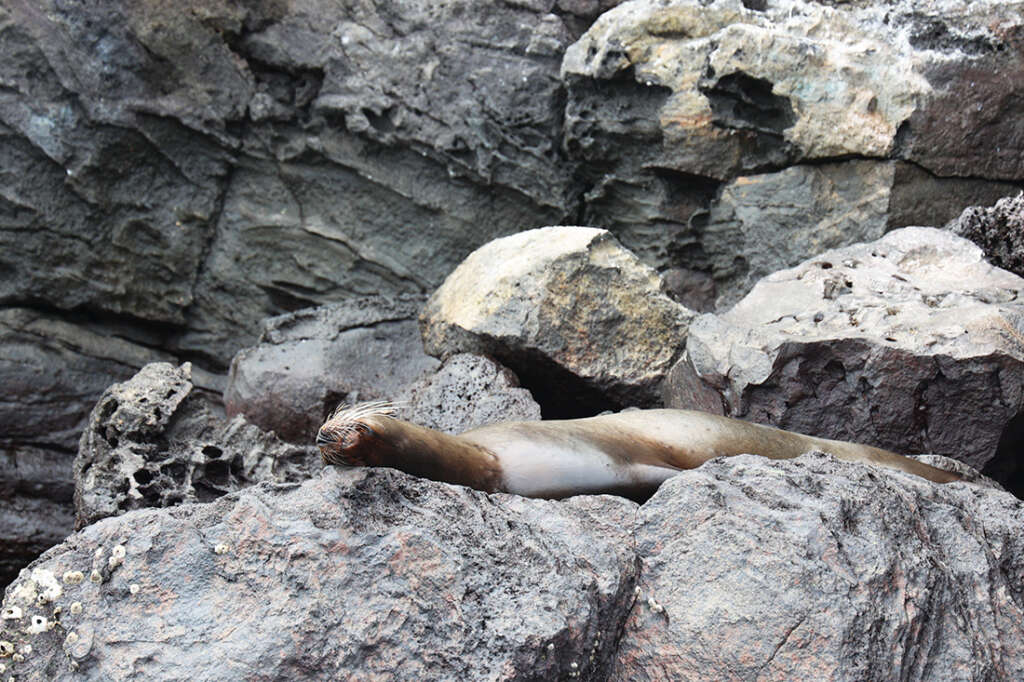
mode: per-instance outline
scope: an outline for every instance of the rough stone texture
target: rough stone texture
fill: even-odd
[[[573,172],[558,146],[564,96],[558,74],[562,52],[585,22],[609,3],[505,3],[462,0],[371,5],[322,1],[234,3],[192,0],[172,5],[148,0],[135,3],[13,3],[0,10],[3,38],[0,167],[0,233],[2,240],[0,302],[44,303],[61,311],[85,309],[116,315],[138,327],[167,322],[185,326],[160,344],[223,368],[236,350],[255,341],[259,320],[270,315],[366,293],[423,292],[433,288],[473,248],[495,236],[561,218],[574,209]]]
[[[612,496],[582,496],[558,502],[485,494],[384,469],[325,469],[322,477],[299,484],[255,486],[210,503],[134,511],[93,524],[49,551],[8,588],[2,608],[20,610],[0,622],[0,640],[31,652],[4,662],[15,679],[79,680],[166,679],[292,679],[314,675],[340,679],[661,680],[698,679],[1017,679],[1024,675],[1024,539],[1024,504],[1009,494],[966,482],[938,486],[914,476],[810,453],[794,460],[775,461],[753,456],[722,458],[676,476],[642,507]],[[78,584],[67,571],[80,571],[86,579]]]
[[[940,225],[956,216],[964,205],[993,200],[1015,190],[1022,151],[1016,104],[1024,92],[1020,78],[1020,3],[943,1],[939,2],[825,3],[782,0],[770,3],[733,0],[633,0],[605,13],[565,54],[561,72],[568,92],[564,143],[571,156],[584,162],[579,171],[586,184],[584,222],[609,228],[630,248],[659,269],[682,267],[714,272],[728,303],[747,292],[750,282],[720,258],[733,251],[732,235],[703,230],[709,213],[730,212],[719,201],[719,184],[729,187],[761,174],[787,197],[802,197],[812,169],[789,168],[798,163],[834,161],[833,173],[859,179],[834,197],[821,193],[812,212],[815,222],[837,225],[850,218],[851,205],[867,208],[873,230],[911,225]],[[816,245],[798,237],[791,246],[784,216],[790,202],[775,207],[755,195],[755,202],[737,208],[764,225],[759,239],[792,251],[799,247],[798,261],[829,247],[830,239]],[[738,255],[769,257],[752,243]],[[973,106],[968,114],[958,94],[966,89]],[[867,237],[862,230],[843,243]],[[796,262],[769,264],[768,271]]]
[[[1020,535],[1024,505],[1011,495],[968,484],[935,485],[907,474],[846,463],[816,452],[793,460],[772,462],[752,455],[719,459],[669,480],[639,511],[635,544],[642,562],[637,603],[628,616],[610,679],[636,681],[700,679],[800,680],[1017,679],[1024,675],[1024,543]]]
[[[637,505],[615,497],[578,498],[564,503],[485,494],[417,479],[392,470],[327,470],[322,478],[291,486],[260,485],[211,503],[133,512],[92,525],[49,552],[7,591],[4,607],[21,607],[23,619],[0,621],[0,639],[32,647],[32,653],[6,670],[17,679],[79,680],[176,679],[228,680],[249,679],[452,679],[537,680],[606,678],[617,633],[605,627],[618,621],[631,601],[636,568],[629,530]],[[40,607],[36,597],[50,577],[81,570],[87,577],[79,586],[59,582],[60,594]],[[22,629],[37,614],[52,620],[54,607],[61,607],[60,627],[34,636]],[[119,545],[126,556],[111,569],[110,560]],[[104,576],[101,584],[88,581],[94,567]]]
[[[73,501],[74,484],[68,472],[71,455],[64,452],[22,445],[16,448],[0,447],[0,586],[6,586],[14,579],[18,571],[50,547],[60,542],[70,534],[74,528]]]
[[[518,378],[509,370],[488,358],[461,352],[451,356],[434,372],[408,385],[395,395],[398,416],[423,426],[449,433],[457,433],[495,422],[537,420],[541,418],[541,409],[528,390],[519,387]]]
[[[152,363],[126,382],[110,386],[97,405],[82,436],[78,454],[74,462],[76,527],[81,528],[100,519],[138,508],[171,506],[190,501],[207,501],[261,481],[293,481],[307,478],[319,459],[315,448],[288,445],[239,417],[227,422],[191,382],[191,366],[175,367],[168,363]]]
[[[230,417],[239,413],[264,430],[273,430],[279,437],[292,442],[311,443],[324,419],[339,403],[394,397],[402,387],[439,366],[440,362],[425,354],[415,318],[425,299],[418,297],[363,297],[350,301],[297,312],[265,321],[260,345],[240,351],[233,360],[224,397],[226,411]]]
[[[779,172],[739,177],[724,185],[702,231],[705,247],[718,288],[717,308],[726,309],[747,293],[758,280],[782,268],[794,266],[810,255],[857,241],[869,241],[881,237],[887,230],[894,166],[873,161],[854,161],[807,166],[795,166]]]
[[[955,220],[945,227],[956,234],[971,240],[981,248],[987,259],[995,265],[1020,275],[1024,276],[1024,193],[1020,193],[1015,196],[1003,198],[990,207],[974,206],[968,208]]]
[[[547,417],[591,413],[598,405],[657,405],[661,382],[680,350],[692,312],[663,295],[659,275],[620,246],[607,231],[581,227],[547,227],[496,240],[475,251],[453,272],[429,300],[421,318],[426,352],[439,356],[462,351],[491,355],[513,370],[538,399]]]
[[[1019,299],[1024,279],[986,263],[979,247],[948,232],[930,228],[906,228],[892,232],[875,242],[835,250],[765,278],[727,314],[701,316],[691,323],[686,356],[675,368],[666,384],[666,404],[684,407],[692,397],[714,389],[726,414],[816,435],[870,443],[904,453],[936,453],[955,457],[1004,481],[1018,465],[1019,440],[999,441],[1024,408],[1024,307]]]
[[[123,338],[101,333],[85,323],[72,325],[53,315],[26,308],[0,309],[0,460],[0,585],[6,585],[19,568],[71,533],[73,512],[72,493],[74,485],[71,466],[81,431],[95,402],[113,379],[125,380],[147,362],[166,359],[168,355]]]

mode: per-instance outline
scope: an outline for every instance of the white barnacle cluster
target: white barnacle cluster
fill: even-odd
[[[110,557],[108,559],[108,565],[111,570],[115,569],[123,563],[126,555],[126,547],[122,544],[118,544],[112,549]]]
[[[653,613],[662,614],[665,612],[664,606],[659,603],[651,596],[649,596],[647,602],[650,609]]]
[[[231,549],[227,543],[222,542],[217,544],[214,548],[214,552],[219,555],[226,554]]]
[[[71,586],[75,586],[81,584],[84,580],[84,575],[82,571],[70,570],[63,573],[62,579],[65,584]]]
[[[38,592],[37,599],[40,603],[47,603],[52,602],[59,598],[63,592],[63,588],[55,574],[52,571],[43,569],[33,569],[31,576],[31,580],[36,583]]]

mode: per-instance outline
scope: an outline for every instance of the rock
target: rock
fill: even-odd
[[[7,661],[7,673],[21,679],[125,681],[143,672],[150,679],[236,680],[241,678],[292,679],[315,675],[335,679],[567,679],[575,672],[583,679],[605,678],[618,634],[604,625],[619,622],[630,603],[637,568],[629,532],[637,505],[609,495],[554,502],[483,493],[417,479],[392,470],[327,468],[322,478],[286,486],[262,484],[211,503],[135,511],[93,524],[49,552],[7,591],[3,607],[21,609],[21,619],[0,621],[0,639],[33,649],[21,662]],[[22,627],[39,617],[52,621],[58,607],[60,627],[29,635]],[[60,577],[79,570],[86,580],[74,585]],[[48,600],[40,604],[37,595],[49,591]],[[95,569],[101,582],[88,579]]]
[[[420,425],[448,433],[458,433],[496,422],[540,420],[542,411],[527,389],[520,388],[518,380],[512,372],[488,358],[467,353],[460,353],[448,357],[440,368],[405,387],[397,393],[395,399],[397,416]]]
[[[666,384],[666,405],[687,407],[687,400],[715,391],[726,414],[791,430],[831,438],[864,442],[904,453],[939,453],[961,460],[1004,482],[1015,464],[1018,441],[1000,442],[1004,432],[1009,434],[1024,405],[1024,310],[1018,300],[1024,279],[985,263],[980,249],[964,239],[934,228],[903,228],[876,241],[827,252],[796,267],[767,276],[727,314],[699,316],[690,326],[685,359],[676,364]]]
[[[581,227],[547,227],[496,240],[472,253],[430,298],[420,320],[427,353],[439,356],[465,351],[492,356],[515,372],[540,403],[546,417],[588,415],[595,407],[628,405],[647,406],[658,404],[661,381],[679,353],[692,312],[663,295],[659,276],[622,247],[604,230]]]
[[[0,585],[5,585],[20,569],[47,548],[61,541],[73,530],[73,481],[72,463],[79,437],[92,408],[112,379],[123,380],[144,364],[170,357],[139,342],[112,335],[87,322],[71,323],[56,315],[25,308],[0,308],[0,384],[3,388],[0,407]],[[197,370],[197,382],[209,387],[216,386],[216,378]]]
[[[184,326],[160,341],[161,349],[204,359],[211,369],[223,369],[237,349],[253,342],[263,317],[367,293],[424,292],[433,288],[473,248],[520,225],[549,224],[574,210],[573,164],[558,151],[564,99],[558,73],[562,50],[607,2],[570,2],[562,9],[547,3],[414,2],[383,6],[342,6],[331,2],[246,4],[189,0],[171,7],[149,0],[126,6],[111,2],[68,5],[48,0],[35,6],[11,5],[0,10],[5,29],[0,72],[7,93],[0,107],[1,162],[4,167],[0,298],[6,302],[101,313],[142,329]]]
[[[910,475],[840,461],[819,452],[780,462],[749,456],[718,459],[669,480],[637,514],[636,548],[642,562],[636,602],[624,626],[610,680],[750,679],[789,680],[800,679],[1016,679],[1024,675],[1024,632],[1021,628],[1024,551],[1019,530],[1024,520],[1024,503],[1010,495],[962,483],[935,485]]]
[[[1002,198],[991,207],[972,206],[964,210],[962,214],[946,227],[954,233],[971,240],[982,249],[987,259],[995,265],[1020,275],[1024,275],[1024,193],[1019,193],[1015,196]]]
[[[9,584],[21,569],[50,547],[63,541],[74,530],[73,497],[74,486],[70,473],[70,455],[64,452],[23,445],[16,448],[0,447],[0,589]]]
[[[425,354],[415,318],[425,299],[415,297],[364,297],[265,320],[260,345],[240,351],[233,360],[224,397],[228,416],[244,415],[248,421],[291,442],[311,444],[325,417],[341,403],[393,397],[407,384],[439,366],[439,362]]]
[[[100,519],[141,508],[171,506],[191,501],[208,501],[261,481],[287,482],[307,478],[319,458],[314,448],[288,445],[237,416],[227,423],[210,402],[191,382],[191,365],[176,367],[166,362],[149,364],[128,381],[110,386],[92,412],[74,462],[76,527],[81,528]]]
[[[910,41],[916,48],[944,53],[942,58],[928,60],[921,69],[933,91],[905,122],[900,138],[901,156],[920,165],[936,175],[1011,180],[1019,180],[1024,170],[1024,125],[1015,114],[1024,88],[1024,52],[1022,48],[1022,26],[1018,8],[992,0],[976,3],[945,3],[935,12],[907,12],[895,22],[911,29]]]
[[[562,50],[575,36],[549,3],[410,2],[397,5],[344,5],[319,0],[304,4],[253,6],[225,39],[251,74],[254,92],[234,140],[242,152],[225,184],[216,235],[195,287],[196,304],[176,347],[224,358],[255,341],[256,323],[267,316],[365,295],[423,294],[432,290],[474,247],[524,226],[551,224],[575,210],[572,164],[558,152],[563,98],[558,72]]]
[[[643,507],[613,496],[581,496],[558,502],[485,494],[384,469],[325,469],[322,477],[299,484],[260,484],[208,503],[134,511],[90,525],[34,562],[5,593],[0,639],[25,654],[4,664],[17,679],[94,680],[197,678],[206,680],[304,677],[310,669],[330,678],[457,679],[716,679],[729,677],[877,679],[925,679],[935,670],[952,671],[957,679],[1019,678],[1024,671],[1024,633],[1020,630],[1024,503],[1008,494],[971,483],[937,485],[908,474],[812,453],[779,462],[749,455],[718,459],[670,479]]]
[[[792,167],[779,172],[739,177],[725,184],[702,232],[718,293],[717,309],[727,309],[749,291],[758,280],[778,270],[796,265],[808,256],[855,241],[869,241],[881,237],[887,230],[894,166],[873,161],[854,161]]]
[[[993,75],[1020,72],[1014,36],[1023,26],[1018,11],[993,0],[974,3],[826,3],[786,0],[770,3],[733,0],[633,0],[606,12],[564,55],[561,74],[567,89],[565,146],[586,184],[584,221],[609,228],[628,247],[658,269],[698,269],[714,273],[723,305],[742,297],[759,276],[837,246],[880,236],[881,230],[912,225],[937,225],[954,218],[964,205],[1005,195],[1022,175],[1011,168],[1021,157],[1017,118],[1008,112],[1022,91],[1015,79]],[[789,240],[787,212],[808,202],[808,184],[813,198],[812,222],[830,235],[818,243],[799,234]],[[741,245],[739,263],[732,263],[737,222],[795,259],[756,266],[751,260],[771,260],[774,250],[758,251],[756,236]],[[965,125],[956,91],[976,87],[977,108],[966,117],[979,126]],[[781,208],[756,189],[781,190]],[[709,211],[718,226],[724,220],[727,229],[705,229]],[[842,242],[838,226],[859,226]],[[958,86],[948,88],[943,75],[955,74]],[[825,192],[834,181],[838,194]],[[756,219],[766,218],[763,234]]]

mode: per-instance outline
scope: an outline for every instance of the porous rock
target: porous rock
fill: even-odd
[[[424,300],[420,297],[392,297],[369,296],[298,312],[265,320],[260,344],[237,353],[232,363],[224,396],[225,408],[229,416],[244,415],[248,421],[291,442],[311,443],[325,416],[341,403],[393,397],[407,384],[439,366],[439,362],[425,353],[415,319]]]
[[[1002,198],[992,206],[973,206],[968,208],[955,220],[950,222],[946,227],[955,233],[972,241],[982,249],[987,259],[995,265],[1020,275],[1024,276],[1024,193],[1019,193],[1015,196]]]
[[[1006,481],[1007,468],[1016,466],[1016,445],[999,441],[1024,408],[1024,307],[1019,299],[1024,279],[986,263],[979,247],[948,232],[931,228],[904,228],[873,242],[829,251],[798,266],[763,278],[729,313],[701,316],[691,324],[685,358],[674,367],[666,386],[666,404],[683,407],[695,395],[707,397],[708,390],[717,394],[718,412],[824,437],[865,442],[904,453],[936,453],[953,457]]]
[[[582,227],[546,227],[495,240],[472,253],[430,298],[421,317],[426,352],[439,356],[461,351],[490,355],[514,371],[540,402],[547,417],[569,414],[583,414],[599,405],[657,405],[662,379],[677,357],[693,313],[661,293],[659,275],[616,242],[606,230]]]
[[[405,387],[395,395],[397,415],[402,418],[433,429],[448,433],[457,433],[496,422],[537,420],[541,418],[541,409],[528,390],[520,387],[517,377],[509,370],[489,358],[468,353],[458,353],[447,358],[440,368]]]
[[[820,453],[810,453],[793,460],[775,461],[748,455],[715,460],[667,481],[653,498],[640,508],[636,524],[637,553],[642,561],[636,602],[624,627],[610,679],[642,682],[690,679],[841,680],[961,679],[966,680],[1014,679],[1024,675],[1024,588],[1024,542],[1021,538],[1024,504],[1010,494],[966,483],[937,485],[906,473],[841,461]]]
[[[21,568],[47,548],[63,540],[73,529],[73,482],[72,462],[81,432],[96,401],[113,380],[126,380],[143,364],[169,358],[166,354],[127,339],[106,334],[87,324],[72,324],[55,315],[26,308],[13,307],[0,310],[0,507],[0,585],[6,585]]]
[[[171,506],[190,501],[208,501],[260,481],[292,481],[307,478],[319,459],[314,448],[289,445],[238,417],[228,421],[191,381],[191,367],[187,363],[178,368],[168,363],[150,363],[128,381],[108,387],[93,411],[74,462],[76,527],[80,528],[97,520],[138,508]]]
[[[414,478],[390,469],[328,469],[322,477],[296,485],[262,484],[209,503],[136,511],[91,525],[48,552],[8,590],[3,606],[22,609],[20,622],[0,621],[0,639],[33,646],[31,654],[7,669],[18,679],[118,681],[135,678],[142,670],[149,679],[294,679],[315,676],[336,679],[570,679],[604,679],[618,633],[604,626],[620,621],[630,602],[636,571],[629,528],[637,505],[616,497],[586,497],[562,503],[483,493]],[[36,596],[50,577],[69,571],[82,571],[87,580],[73,586],[63,582],[54,598],[40,605]],[[58,606],[60,627],[32,636],[22,626],[39,615],[51,621]],[[97,569],[98,583],[87,579]]]

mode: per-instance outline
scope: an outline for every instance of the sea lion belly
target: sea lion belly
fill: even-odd
[[[502,489],[507,492],[532,497],[557,499],[579,494],[592,494],[596,491],[641,500],[649,498],[662,482],[679,472],[679,468],[641,461],[610,450],[591,430],[575,428],[566,422],[520,422],[483,427],[461,434],[460,438],[483,447],[496,454],[502,473]]]

